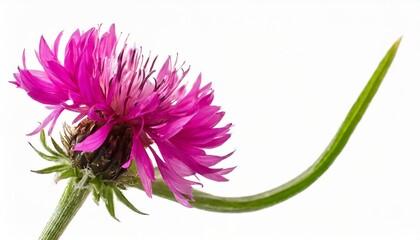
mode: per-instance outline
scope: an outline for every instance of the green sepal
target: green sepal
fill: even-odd
[[[101,197],[101,185],[103,184],[98,181],[94,181],[97,179],[93,179],[89,182],[93,185],[93,192],[92,190],[93,199],[96,205],[100,205],[99,204]]]
[[[117,199],[130,209],[135,212],[142,215],[147,215],[149,214],[140,211],[130,202],[118,188],[117,186],[113,186],[113,190]]]
[[[99,205],[100,200],[101,196],[99,192],[98,191],[94,191],[92,192],[93,198],[93,199],[96,205]]]
[[[46,137],[45,132],[46,131],[42,130],[40,132],[40,139],[41,143],[46,150],[53,155],[56,156],[58,155],[57,152],[56,152],[49,147],[46,142]]]
[[[32,170],[30,171],[35,173],[42,174],[47,174],[57,172],[61,172],[67,170],[65,169],[69,169],[69,165],[67,164],[59,164],[57,165],[56,165],[39,170]]]
[[[103,201],[104,201],[109,214],[116,220],[118,221],[120,220],[116,218],[115,212],[114,197],[113,192],[111,187],[104,185],[103,185],[101,190],[102,194]]]
[[[76,177],[77,175],[77,173],[75,169],[71,168],[70,168],[66,170],[58,173],[55,178],[55,181],[56,183],[60,181],[60,180],[67,179],[72,177]]]
[[[66,158],[68,158],[68,154],[60,147],[54,139],[55,138],[51,138],[51,141],[56,151],[62,156]]]
[[[119,221],[116,217],[115,210],[114,194],[120,202],[121,202],[130,209],[138,214],[147,215],[136,208],[123,194],[120,189],[126,189],[126,180],[132,180],[126,176],[137,176],[134,171],[127,171],[114,181],[105,181],[90,174],[92,173],[87,169],[79,169],[72,165],[72,161],[69,157],[67,151],[64,149],[68,149],[68,135],[59,135],[64,148],[57,143],[54,138],[50,138],[53,148],[48,146],[47,142],[47,138],[44,131],[40,131],[40,140],[43,147],[45,149],[45,153],[36,149],[30,142],[29,144],[36,152],[40,156],[48,161],[59,162],[59,164],[39,170],[32,171],[41,174],[53,173],[57,173],[55,177],[55,182],[65,179],[69,179],[69,181],[77,182],[78,187],[91,187],[94,202],[98,205],[102,199],[110,216]],[[135,169],[135,165],[131,165],[131,169]],[[65,131],[69,132],[70,130],[66,127]]]
[[[60,140],[65,149],[69,149],[70,146],[69,145],[68,140],[65,133],[64,137],[60,132]],[[65,131],[69,131],[67,130],[65,129]]]
[[[56,156],[54,156],[48,155],[42,152],[37,149],[30,143],[29,144],[40,157],[48,161],[52,161],[55,162],[59,161],[60,158]]]
[[[116,187],[123,190],[127,190],[127,187],[123,185],[119,184],[121,185],[116,185]]]

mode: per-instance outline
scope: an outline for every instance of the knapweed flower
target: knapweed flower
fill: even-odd
[[[152,196],[152,183],[155,179],[154,165],[156,165],[163,179],[179,202],[186,206],[190,206],[188,201],[192,198],[192,185],[201,183],[193,177],[199,175],[215,181],[226,181],[225,174],[231,172],[234,168],[213,168],[217,163],[231,155],[219,156],[207,154],[206,150],[220,146],[229,139],[231,124],[217,126],[225,114],[219,107],[212,105],[214,95],[210,83],[202,86],[200,74],[190,88],[181,83],[189,71],[177,66],[169,56],[158,72],[155,68],[157,58],[145,57],[140,48],[128,47],[126,42],[122,43],[121,50],[116,49],[119,42],[113,24],[109,30],[101,35],[99,27],[83,32],[76,30],[71,36],[65,48],[63,62],[58,59],[59,44],[62,33],[57,36],[52,49],[41,36],[39,50],[36,54],[43,70],[28,70],[23,53],[23,67],[18,69],[13,83],[27,92],[31,98],[45,105],[51,112],[40,125],[30,134],[36,134],[49,125],[49,134],[63,110],[79,113],[72,123],[80,122],[77,127],[72,150],[78,161],[78,167],[102,168],[97,162],[80,159],[80,154],[102,151],[101,157],[106,156],[105,166],[112,166],[115,171],[106,178],[115,178],[119,170],[128,168],[134,161],[145,192]]]

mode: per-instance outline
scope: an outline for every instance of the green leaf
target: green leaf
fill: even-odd
[[[347,115],[344,121],[330,143],[318,159],[309,168],[293,179],[278,187],[255,195],[240,197],[224,197],[211,195],[194,189],[193,194],[195,201],[190,203],[193,207],[209,211],[222,212],[246,212],[255,211],[275,205],[290,198],[309,187],[313,183],[328,169],[343,149],[371,102],[384,78],[397,52],[401,39],[400,37],[391,47],[383,58],[379,65]],[[154,195],[155,195],[175,201],[172,193],[162,180],[157,180],[153,185]],[[142,189],[140,181],[135,187]]]
[[[52,161],[56,162],[60,159],[56,156],[51,156],[44,153],[38,150],[30,143],[29,144],[39,156],[48,161]]]
[[[119,187],[114,186],[113,189],[114,192],[118,200],[120,201],[126,206],[133,211],[139,214],[145,215],[149,215],[146,213],[144,213],[140,211],[130,202],[129,201],[124,195],[118,188]]]
[[[113,192],[111,187],[106,186],[104,185],[102,196],[105,203],[107,209],[109,213],[115,220],[119,221],[116,217],[115,213],[114,198]]]
[[[69,165],[65,164],[58,164],[60,165],[56,165],[39,170],[30,170],[33,172],[40,174],[47,174],[55,172],[61,172],[67,169],[69,169]]]

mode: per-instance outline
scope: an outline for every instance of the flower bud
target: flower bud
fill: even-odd
[[[129,160],[132,141],[132,132],[130,128],[127,124],[118,124],[114,125],[103,144],[99,148],[92,152],[83,152],[74,150],[75,146],[79,143],[83,141],[89,136],[95,133],[98,129],[105,124],[97,122],[87,118],[80,122],[78,126],[69,130],[66,137],[68,152],[74,166],[80,169],[90,169],[93,174],[103,180],[111,180],[115,179],[127,169],[121,167],[121,166]]]

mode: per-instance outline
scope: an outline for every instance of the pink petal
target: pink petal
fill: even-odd
[[[173,193],[177,201],[183,205],[187,207],[191,207],[188,200],[184,195],[184,194],[189,196],[191,200],[193,200],[192,191],[192,185],[199,183],[188,180],[179,175],[175,172],[171,171],[168,167],[160,158],[153,149],[152,152],[157,163],[158,167],[163,179]]]
[[[46,125],[47,125],[52,121],[55,123],[56,120],[59,116],[63,110],[62,108],[59,108],[50,113],[44,120],[34,131],[28,134],[27,135],[31,136],[38,133],[43,129],[44,129]],[[54,125],[53,123],[52,127],[54,127]],[[49,132],[50,134],[50,131]]]
[[[224,175],[229,173],[235,169],[235,167],[231,167],[233,168],[219,169],[213,169],[218,171],[214,173],[205,174],[201,174],[205,177],[211,180],[221,182],[227,181],[229,180],[222,175]]]
[[[86,116],[86,113],[82,112],[84,113],[81,113],[75,117],[73,121],[72,120],[72,124],[74,124],[79,121],[85,116]]]
[[[58,63],[54,61],[48,61],[47,63],[50,71],[49,72],[57,79],[54,83],[59,86],[68,89],[77,89],[75,83],[71,78],[66,69]]]
[[[134,135],[131,153],[131,159],[135,159],[136,163],[136,165],[140,178],[145,191],[150,198],[152,195],[152,190],[151,181],[155,181],[154,170],[151,160],[144,148],[143,144],[142,144],[140,136],[140,132]]]
[[[225,159],[231,156],[234,152],[234,151],[224,156],[206,155],[196,156],[192,157],[199,163],[205,166],[209,166],[208,167],[216,165],[216,164]]]
[[[76,42],[76,32],[78,33],[78,31],[77,30],[72,36],[67,44],[65,52],[64,65],[64,67],[70,71],[74,74],[76,63],[78,61],[77,57],[78,55],[78,50]],[[76,75],[73,75],[73,76],[74,77]]]
[[[158,95],[154,92],[140,102],[139,105],[132,108],[128,115],[125,117],[128,119],[133,119],[141,117],[146,114],[155,111],[159,105],[160,101]]]
[[[165,138],[165,139],[170,138],[176,134],[183,129],[184,125],[189,122],[194,115],[190,115],[188,116],[176,119],[170,122],[167,122],[161,125],[152,128],[156,129],[156,131],[160,137]]]
[[[56,60],[56,57],[46,42],[43,36],[42,35],[39,45],[39,59],[41,63],[45,61],[54,60]]]
[[[53,118],[49,128],[48,135],[51,135],[52,132],[54,127],[55,127],[56,122],[58,118],[64,109],[65,108],[60,108],[54,111],[55,113],[54,117]]]
[[[127,162],[122,165],[122,168],[126,169],[129,168],[132,162],[132,161],[131,157]]]
[[[114,121],[106,124],[97,130],[83,141],[75,146],[74,150],[78,151],[91,152],[92,152],[100,147],[106,139],[110,131],[114,125]]]
[[[63,31],[61,31],[58,35],[54,43],[54,55],[57,56],[58,54],[59,43],[63,33]]]
[[[158,86],[161,82],[162,82],[167,75],[171,68],[171,59],[169,56],[159,72],[156,78]]]
[[[202,147],[208,149],[209,149],[217,147],[221,145],[228,140],[231,136],[231,134],[226,134],[222,136],[221,136],[210,141],[205,143],[199,144],[196,145]]]

